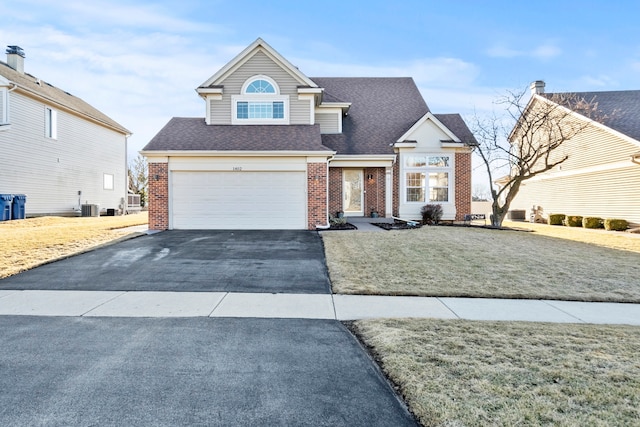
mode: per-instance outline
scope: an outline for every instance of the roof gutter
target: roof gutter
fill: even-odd
[[[636,153],[631,156],[631,161],[636,164],[640,165],[640,153]]]

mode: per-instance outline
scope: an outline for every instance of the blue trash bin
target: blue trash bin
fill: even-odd
[[[12,202],[13,196],[10,194],[0,194],[0,221],[4,221],[11,220],[12,208]]]
[[[26,219],[25,203],[26,205],[26,195],[22,194],[13,195],[12,218],[13,220],[20,219]]]

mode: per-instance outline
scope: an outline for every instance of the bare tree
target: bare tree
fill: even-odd
[[[147,163],[144,157],[139,154],[137,157],[129,162],[128,172],[129,182],[129,190],[134,193],[140,195],[140,203],[141,207],[147,206],[146,205],[148,190],[148,168]]]
[[[552,169],[567,160],[569,154],[561,149],[562,145],[584,131],[594,121],[601,122],[606,118],[599,113],[597,104],[594,100],[588,101],[574,94],[568,93],[535,95],[530,101],[526,102],[527,91],[508,91],[505,96],[497,100],[496,104],[504,106],[504,115],[482,119],[476,114],[473,120],[473,131],[478,141],[475,150],[483,161],[489,181],[492,203],[492,226],[501,227],[510,205],[520,189],[522,182]],[[493,185],[494,181],[499,183],[498,189]],[[501,178],[496,179],[499,173]]]

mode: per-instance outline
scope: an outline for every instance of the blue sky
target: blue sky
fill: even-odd
[[[4,0],[0,5],[0,46],[19,45],[26,51],[25,70],[91,103],[132,131],[128,151],[133,157],[172,116],[204,116],[204,103],[193,90],[259,36],[309,76],[413,76],[431,110],[436,113],[485,114],[494,107],[492,101],[510,89],[525,89],[532,80],[545,79],[548,91],[586,91],[640,89],[640,32],[637,25],[640,1],[504,1],[358,0],[288,1],[220,0],[198,1],[73,0],[57,1],[33,0]]]

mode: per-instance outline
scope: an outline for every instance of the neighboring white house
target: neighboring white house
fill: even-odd
[[[10,46],[7,50],[7,63],[0,61],[0,194],[26,194],[26,216],[55,215],[76,215],[80,210],[82,204],[98,205],[102,213],[111,208],[117,213],[126,209],[127,189],[127,141],[130,131],[82,100],[24,71],[24,53],[19,46]]]
[[[593,121],[576,111],[572,112],[574,118],[586,124],[586,128],[575,137],[563,143],[557,155],[568,155],[567,160],[551,170],[523,182],[517,195],[509,207],[513,210],[529,210],[534,206],[540,206],[546,215],[553,213],[572,215],[625,219],[634,224],[640,224],[640,89],[625,91],[585,92],[574,93],[576,97],[596,106],[599,115],[603,117],[602,123]],[[533,92],[530,107],[540,103],[551,103],[555,94],[544,93],[544,81],[532,85]]]

